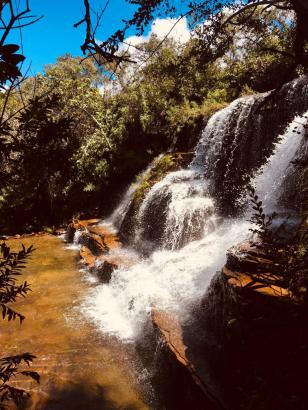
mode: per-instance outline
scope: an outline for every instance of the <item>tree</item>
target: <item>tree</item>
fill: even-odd
[[[24,228],[25,221],[32,220],[34,225],[37,219],[41,225],[51,221],[52,215],[57,215],[59,205],[62,201],[62,188],[70,176],[70,168],[68,160],[74,149],[74,142],[71,138],[71,130],[72,122],[70,117],[62,116],[56,117],[59,102],[56,93],[42,98],[38,97],[29,102],[28,107],[20,114],[18,127],[13,140],[8,143],[8,153],[9,174],[5,185],[2,189],[2,202],[5,210],[1,218],[6,227],[14,225],[15,229]]]
[[[26,74],[22,74],[22,68],[25,58],[21,46],[17,44],[6,43],[10,33],[15,30],[19,30],[21,40],[22,38],[22,29],[37,22],[41,17],[35,18],[31,13],[29,2],[29,0],[25,0],[17,3],[12,0],[0,0],[0,16],[1,24],[0,29],[2,33],[0,37],[0,90],[4,93],[0,116],[0,134],[8,134],[10,130],[5,115],[9,99],[13,90],[18,90],[20,85],[26,77]]]
[[[186,11],[179,17],[178,21],[184,17],[188,18],[202,45],[198,50],[202,52],[204,61],[209,61],[221,57],[229,46],[231,40],[234,26],[244,28],[255,23],[257,14],[261,20],[263,13],[273,9],[288,12],[290,17],[288,25],[293,27],[293,36],[290,49],[281,49],[277,47],[271,48],[271,52],[292,61],[291,65],[282,82],[288,81],[290,77],[299,66],[307,68],[308,64],[308,52],[306,47],[308,40],[308,3],[304,0],[229,0],[222,1],[218,0],[210,1],[195,0],[183,2],[182,8],[186,5]],[[123,43],[127,30],[134,27],[138,34],[143,34],[146,27],[160,11],[161,15],[168,15],[175,12],[175,8],[171,6],[168,0],[128,0],[138,8],[130,20],[125,21],[124,27],[115,32],[111,37],[101,43],[95,48],[95,53],[104,56],[105,54],[118,56],[119,45]],[[89,1],[85,1],[86,11],[84,21],[88,21],[87,28],[93,26],[91,12],[89,12]],[[153,52],[154,54],[165,40],[164,38]],[[277,23],[277,29],[286,30]],[[99,15],[99,20],[103,17]],[[84,53],[87,48],[83,48]],[[121,57],[126,58],[125,54]]]
[[[67,55],[58,59],[57,63],[46,67],[45,74],[27,79],[22,86],[23,101],[18,94],[12,94],[9,102],[13,99],[22,110],[9,123],[11,130],[9,136],[2,135],[4,149],[1,154],[3,158],[2,181],[0,192],[0,208],[1,220],[11,232],[17,230],[28,228],[32,230],[43,225],[48,226],[62,222],[64,215],[70,216],[85,198],[83,191],[88,182],[84,180],[75,157],[83,144],[95,133],[101,141],[101,147],[108,148],[110,141],[105,136],[106,120],[104,99],[98,90],[103,76],[90,59],[83,62],[79,59]],[[33,83],[35,84],[36,96],[32,96]]]

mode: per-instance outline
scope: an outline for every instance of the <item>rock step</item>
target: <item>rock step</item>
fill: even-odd
[[[189,408],[209,410],[221,410],[226,408],[221,398],[221,394],[214,384],[209,370],[207,354],[203,346],[201,350],[197,345],[200,344],[200,340],[194,345],[193,338],[189,337],[190,332],[196,332],[193,327],[189,330],[187,326],[182,325],[178,315],[174,312],[160,310],[154,307],[151,314],[153,324],[157,331],[160,339],[164,341],[168,356],[169,361],[171,361],[171,368],[176,369],[174,377],[177,384],[182,377],[185,381],[185,387],[182,392],[179,390],[177,393],[179,401],[183,401],[180,408],[184,408],[184,402],[188,397],[188,402]],[[167,375],[172,378],[173,374]]]
[[[104,283],[109,282],[112,276],[112,272],[120,266],[130,266],[133,262],[132,258],[126,256],[121,254],[122,243],[121,243],[117,234],[108,229],[108,227],[103,225],[99,225],[100,220],[92,219],[94,220],[77,221],[73,221],[68,227],[66,235],[66,241],[73,241],[76,231],[82,232],[78,238],[78,244],[82,245],[80,251],[81,263],[87,267],[90,272],[97,276],[100,281]]]

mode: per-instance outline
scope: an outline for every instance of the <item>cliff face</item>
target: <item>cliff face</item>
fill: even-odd
[[[288,208],[290,204],[304,215],[308,215],[308,128],[306,127],[305,137],[302,142],[296,155],[292,162],[293,165],[283,187],[283,193],[281,197],[281,202],[284,206]]]
[[[227,264],[220,279],[232,291],[233,299],[227,298],[224,304],[227,309],[227,316],[225,314],[223,338],[224,342],[223,357],[228,364],[226,371],[221,371],[222,383],[232,380],[232,385],[228,384],[227,395],[232,408],[236,408],[236,404],[241,397],[241,408],[266,409],[304,409],[308,399],[306,370],[308,363],[307,355],[308,349],[308,327],[306,317],[306,308],[292,300],[286,289],[270,284],[271,279],[275,282],[275,275],[271,275],[271,267],[274,261],[263,256],[258,250],[241,246],[229,253]],[[269,284],[264,283],[264,276]]]
[[[197,154],[195,162],[204,167],[204,173],[211,181],[209,187],[210,193],[216,200],[222,214],[235,214],[241,206],[241,196],[245,185],[256,172],[264,163],[265,159],[272,154],[279,135],[283,133],[288,124],[298,115],[304,115],[308,108],[308,83],[306,75],[286,85],[280,91],[269,94],[263,94],[240,98],[232,103],[223,111],[216,116],[215,121],[210,121],[210,127],[206,128],[196,148]],[[297,138],[295,126],[294,138]]]
[[[119,236],[124,243],[132,243],[137,230],[143,221],[139,221],[139,213],[143,202],[147,194],[153,186],[159,182],[169,173],[186,167],[191,160],[193,155],[193,152],[174,152],[172,153],[164,154],[155,159],[152,164],[137,180],[137,187],[134,192],[130,204],[124,217],[119,227]],[[164,196],[158,197],[154,207],[145,215],[147,231],[145,239],[149,241],[160,241],[162,236],[164,227],[163,223],[158,224],[157,221],[162,221],[162,217],[169,200],[168,193]]]
[[[308,326],[306,318],[306,309],[291,298],[287,289],[273,284],[278,282],[276,275],[271,273],[275,262],[272,257],[248,243],[229,249],[226,264],[213,280],[199,308],[195,309],[189,323],[183,323],[179,317],[170,312],[153,311],[152,320],[173,362],[177,362],[180,369],[190,376],[190,383],[195,383],[208,401],[220,409],[226,408],[234,410],[243,409],[283,409],[287,410],[304,409],[308,399],[308,378],[306,372],[308,361]]]
[[[164,364],[158,370],[160,379],[163,378],[164,382],[159,384],[164,388],[164,396],[169,397],[169,405],[168,409],[180,410],[189,408],[211,410],[219,410],[227,408],[223,400],[223,397],[212,373],[212,361],[211,352],[208,346],[203,329],[199,326],[200,332],[196,332],[196,324],[194,324],[194,333],[191,327],[182,323],[180,318],[175,312],[169,311],[164,311],[154,308],[152,310],[152,321],[158,337],[163,343],[159,353],[159,362]]]

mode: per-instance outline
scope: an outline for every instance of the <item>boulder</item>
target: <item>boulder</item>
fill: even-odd
[[[108,230],[108,228],[104,226],[96,225],[92,225],[94,226],[88,226],[87,229],[89,233],[93,234],[98,235],[103,238],[104,242],[109,249],[116,249],[121,248],[122,245],[117,234],[116,234],[112,231]]]
[[[95,225],[94,220],[92,224],[86,225],[84,221],[79,222],[79,226],[81,226],[83,230],[77,240],[78,244],[82,245],[80,251],[81,263],[87,266],[89,272],[95,275],[102,283],[106,283],[110,281],[113,271],[117,269],[120,266],[130,266],[133,262],[133,258],[121,253],[121,247],[122,245],[118,237],[114,232],[109,230],[106,226],[100,225]]]
[[[96,258],[92,253],[86,246],[82,246],[80,250],[81,263],[82,263],[85,265],[90,267],[91,266],[95,264]]]
[[[108,252],[108,248],[104,241],[103,237],[99,235],[88,232],[82,232],[80,236],[78,238],[77,243],[88,248],[94,256],[99,256],[103,254]]]
[[[282,297],[288,296],[289,294],[288,290],[284,288],[282,281],[274,272],[274,261],[272,255],[266,253],[256,245],[249,243],[243,243],[233,247],[228,250],[226,263],[222,270],[223,275],[227,278],[228,283],[234,287],[242,289],[241,292],[250,292],[252,291],[267,295]]]
[[[77,229],[74,222],[71,222],[67,227],[65,234],[65,241],[68,243],[73,243],[75,234]]]
[[[111,262],[110,262],[106,259],[102,260],[98,260],[95,264],[90,267],[90,272],[95,274],[102,283],[108,283],[110,280],[112,276],[113,271],[117,269],[118,267],[117,265]]]
[[[76,231],[86,231],[88,227],[89,227],[99,222],[99,219],[81,220],[73,219],[72,221],[67,227],[65,234],[65,238],[66,242],[71,243],[73,243]]]
[[[283,286],[278,285],[280,278],[274,274],[276,261],[272,255],[263,252],[257,244],[245,243],[234,247],[229,250],[226,264],[208,290],[203,300],[204,316],[211,314],[208,320],[213,330],[213,338],[221,341],[222,348],[220,358],[215,364],[215,372],[223,389],[228,408],[235,409],[259,408],[266,409],[283,408],[288,409],[303,408],[302,404],[307,402],[307,384],[302,382],[307,364],[308,329],[306,307],[298,303]]]

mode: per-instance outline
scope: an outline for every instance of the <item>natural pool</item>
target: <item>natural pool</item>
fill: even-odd
[[[117,340],[98,332],[95,328],[80,312],[79,307],[92,285],[84,278],[84,274],[79,270],[76,250],[66,248],[64,243],[58,238],[50,235],[44,235],[11,240],[7,243],[16,251],[22,243],[26,246],[33,244],[35,250],[20,280],[27,280],[31,285],[32,290],[25,299],[20,299],[14,306],[15,310],[22,312],[27,318],[21,326],[18,322],[9,322],[1,321],[0,333],[1,357],[26,352],[30,352],[37,356],[31,369],[41,374],[41,382],[39,386],[27,379],[14,381],[16,386],[31,389],[31,399],[27,405],[27,409],[74,409],[109,410],[116,409],[145,410],[149,408],[145,402],[140,387],[141,383],[136,356],[130,345],[122,344]]]

